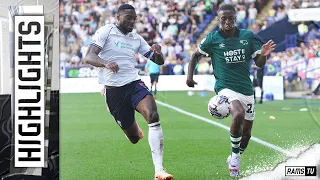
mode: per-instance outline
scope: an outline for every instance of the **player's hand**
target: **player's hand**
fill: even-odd
[[[262,46],[261,51],[261,55],[264,56],[268,56],[275,48],[276,44],[273,42],[275,41],[269,40],[267,43]]]
[[[188,79],[187,78],[186,83],[189,87],[193,87],[198,84],[192,79]]]
[[[111,70],[112,72],[117,73],[119,69],[119,66],[114,62],[110,62],[112,63],[106,63],[105,66],[106,68]]]
[[[157,44],[153,44],[151,47],[153,52],[159,54],[163,53],[161,51],[161,46]]]

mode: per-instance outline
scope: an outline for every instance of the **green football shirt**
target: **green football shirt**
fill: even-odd
[[[231,37],[227,37],[225,33],[221,30],[212,32],[207,35],[201,42],[198,48],[199,52],[211,58],[213,63],[214,75],[216,79],[215,88],[216,93],[225,88],[227,88],[244,95],[253,95],[252,82],[250,78],[250,62],[256,55],[261,53],[261,45],[259,41],[252,31],[247,30],[243,29],[236,29],[235,35]]]

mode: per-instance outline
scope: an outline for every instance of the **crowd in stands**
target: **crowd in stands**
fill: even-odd
[[[142,1],[136,0],[98,0],[94,1],[86,0],[65,0],[60,3],[60,16],[61,52],[60,56],[62,71],[67,67],[87,66],[82,60],[91,41],[91,37],[98,28],[108,23],[116,23],[116,15],[117,9],[121,3],[127,3],[131,4],[135,7],[138,16],[135,31],[141,35],[150,45],[154,43],[161,44],[163,54],[166,56],[165,63],[162,67],[162,74],[185,74],[192,52],[196,47],[197,33],[199,29],[199,25],[206,21],[206,15],[213,15],[217,9],[221,4],[233,4],[237,10],[237,26],[241,28],[250,28],[256,33],[266,28],[273,23],[280,20],[285,17],[288,9],[300,7],[318,7],[320,3],[315,0],[304,1],[294,0],[274,0],[272,8],[268,10],[267,16],[257,21],[258,12],[261,12],[261,1],[253,0],[158,0],[146,0]],[[309,30],[307,25],[302,22],[298,27],[299,35],[304,37],[307,41],[292,49],[288,49],[284,52],[272,53],[267,65],[268,75],[284,75],[290,81],[296,78],[316,78],[318,71],[307,72],[315,65],[320,65],[314,59],[320,56],[320,35],[317,29]],[[209,74],[213,71],[209,59],[202,59],[196,69],[197,74]],[[143,67],[147,60],[140,55],[137,55],[137,65]],[[278,61],[278,66],[281,70],[276,73],[272,71],[272,66],[276,64]]]
[[[293,91],[293,85],[292,87],[294,81],[303,81],[306,83],[302,89],[307,90],[311,90],[313,81],[320,79],[320,33],[317,33],[315,39],[313,36],[309,38],[307,43],[301,42],[300,46],[288,49],[284,52],[272,53],[266,65],[266,71],[265,75],[279,75],[284,76],[289,85],[289,91]]]
[[[166,62],[163,68],[164,74],[183,74],[189,60],[193,51],[196,47],[194,44],[199,36],[199,31],[202,32],[201,25],[209,23],[211,19],[206,18],[206,15],[213,15],[219,6],[227,3],[236,5],[238,19],[237,23],[239,27],[245,28],[254,23],[258,13],[260,1],[254,0],[164,0],[158,1],[154,0],[140,1],[136,0],[132,1],[126,0],[98,0],[94,1],[86,0],[65,0],[60,2],[60,18],[61,46],[61,52],[60,56],[62,71],[65,67],[86,66],[82,60],[91,41],[91,37],[97,29],[106,24],[116,22],[116,14],[118,6],[122,3],[128,3],[134,6],[138,15],[135,31],[141,35],[150,44],[157,43],[162,45],[162,51],[166,58]],[[207,61],[203,61],[199,66],[199,73],[211,73],[211,68]],[[146,59],[137,54],[137,63],[142,66],[146,63]]]
[[[265,16],[260,19],[254,23],[251,27],[251,28],[256,34],[260,31],[265,29],[274,23],[284,18],[287,14],[289,9],[308,8],[320,7],[320,1],[316,0],[275,0],[271,3],[273,3],[271,7],[265,15]]]
[[[118,6],[122,3],[128,3],[132,5],[136,8],[137,16],[137,22],[134,31],[138,33],[150,44],[157,43],[162,45],[163,54],[167,57],[167,64],[184,63],[190,55],[191,45],[196,39],[196,35],[198,31],[198,25],[202,23],[205,19],[205,15],[213,13],[213,5],[210,0],[189,1],[187,0],[152,0],[142,1],[136,0],[132,1],[126,0],[97,0],[93,3],[85,0],[65,0],[60,3],[60,16],[61,50],[60,59],[64,67],[81,66],[85,66],[82,60],[91,41],[91,37],[97,29],[106,24],[116,22],[116,14]],[[145,65],[146,59],[137,54],[137,63]]]

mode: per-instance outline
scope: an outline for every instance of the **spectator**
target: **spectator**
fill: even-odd
[[[206,60],[202,59],[203,60],[200,60],[198,67],[197,65],[197,70],[198,74],[209,74],[210,66],[208,62]]]
[[[71,58],[71,65],[74,66],[78,66],[80,61],[80,60],[79,56],[75,53],[73,53],[73,56]]]
[[[267,22],[269,21],[263,21],[263,27],[262,25],[261,30],[263,30],[267,28],[269,23]]]
[[[255,7],[253,3],[251,5],[250,3],[250,8],[248,9],[249,19],[249,24],[250,26],[255,23],[256,18],[257,14],[258,13],[256,8]]]
[[[183,68],[182,64],[178,61],[178,64],[175,65],[173,69],[174,74],[177,75],[182,75],[183,73]]]
[[[318,39],[319,35],[319,33],[314,29],[312,29],[308,34],[307,38],[310,42],[310,40],[314,40]]]
[[[200,23],[203,23],[203,20],[204,16],[202,12],[204,12],[206,10],[206,6],[202,0],[201,0],[196,7],[194,7],[195,14],[198,16]],[[208,9],[209,13],[211,9]]]
[[[65,4],[64,9],[65,15],[69,16],[70,14],[71,16],[72,6],[70,1],[68,1],[66,5]]]
[[[174,23],[177,22],[173,19],[171,19],[169,20],[170,24],[167,29],[167,33],[172,37],[175,38],[176,37],[178,32],[178,28],[176,24]]]
[[[308,26],[304,24],[306,23],[302,22],[298,25],[298,32],[300,37],[304,37],[304,36],[308,31]]]
[[[247,28],[244,26],[246,15],[246,13],[245,6],[238,6],[237,17],[237,26],[241,28]]]
[[[175,51],[175,52],[177,59],[179,59],[183,58],[182,50],[183,50],[181,45],[178,43],[176,43],[174,47]]]
[[[255,34],[259,32],[260,31],[260,27],[256,24],[253,24],[252,29],[253,33],[255,33]]]
[[[183,74],[193,51],[197,47],[195,43],[198,37],[199,24],[203,22],[204,18],[207,14],[211,15],[216,6],[220,5],[222,1],[214,0],[199,0],[193,1],[150,0],[146,1],[128,1],[136,7],[137,15],[137,21],[134,31],[144,37],[149,44],[156,43],[162,44],[162,52],[166,57],[165,64],[162,69],[162,73],[167,74]],[[71,66],[84,66],[82,60],[91,41],[91,38],[97,29],[107,23],[116,23],[116,13],[119,5],[128,0],[97,0],[93,3],[86,1],[66,1],[60,2],[60,27],[63,34],[60,41],[64,44],[61,47],[61,64],[66,67]],[[295,6],[288,0],[284,0],[274,3],[274,8],[268,11],[266,15],[261,21],[257,20],[257,13],[261,7],[255,0],[225,0],[222,3],[231,3],[237,6],[238,24],[240,28],[245,28],[250,25],[255,34],[266,28],[277,20],[279,20],[286,15],[286,10],[291,7],[302,7],[298,2]],[[307,36],[308,42],[293,50],[293,52],[289,51],[280,53],[276,53],[269,59],[279,63],[280,74],[287,75],[292,72],[294,68],[285,68],[291,65],[293,65],[303,57],[309,62],[308,67],[314,64],[314,59],[320,56],[320,43],[318,38],[319,34],[315,29],[308,33],[303,33]],[[207,68],[210,64],[203,60],[199,69],[199,73],[208,73],[212,72],[212,68]],[[141,56],[137,55],[136,59],[138,65],[143,65],[147,61]],[[300,65],[298,69],[300,74],[299,77],[305,77],[301,73],[304,66]],[[318,3],[309,2],[307,7],[312,7]],[[285,69],[281,69],[282,65]]]
[[[277,12],[275,17],[275,21],[278,21],[282,19],[286,16],[286,12],[280,7],[278,7]]]

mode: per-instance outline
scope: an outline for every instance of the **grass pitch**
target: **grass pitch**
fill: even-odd
[[[140,114],[136,112],[136,118],[146,137],[134,146],[125,137],[123,133],[106,109],[103,97],[98,93],[88,93],[86,94],[61,94],[60,107],[60,142],[61,152],[60,176],[62,180],[129,180],[133,179],[146,180],[153,179],[154,173],[150,149],[147,138],[148,130],[147,124]],[[165,140],[164,166],[168,172],[173,174],[176,180],[199,180],[230,179],[225,161],[231,151],[229,132],[221,128],[186,115],[165,107],[158,105],[158,109],[164,134]],[[298,99],[296,100],[271,101],[256,105],[256,116],[252,135],[258,138],[290,151],[295,151],[320,141],[320,100],[312,100]],[[270,169],[286,158],[284,154],[258,143],[251,141],[242,158],[241,171],[243,176]],[[187,111],[223,124],[229,126],[231,121],[231,117],[224,120],[215,120],[207,113],[207,101],[215,94],[209,93],[203,98],[198,92],[193,96],[189,96],[184,92],[159,92],[157,99],[161,101]],[[308,111],[299,111],[303,108],[308,108]],[[275,120],[268,117],[274,116]]]

